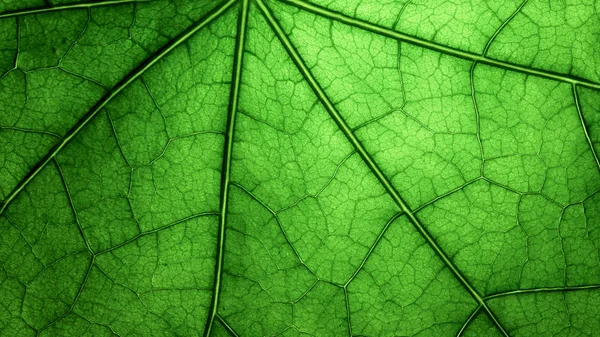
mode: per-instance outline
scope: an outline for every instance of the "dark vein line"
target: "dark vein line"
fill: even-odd
[[[115,125],[109,112],[109,109],[105,109],[106,115],[108,120],[111,127],[111,130],[121,157],[126,164],[129,168],[129,181],[127,193],[126,197],[127,201],[132,217],[136,224],[138,232],[142,232],[141,226],[139,221],[135,214],[134,208],[132,202],[131,196],[131,192],[133,187],[134,168],[129,161],[121,144]]]
[[[141,2],[150,2],[150,0],[110,0],[106,1],[83,3],[78,3],[63,5],[34,8],[23,9],[1,13],[0,14],[0,19],[19,16],[29,15],[43,13],[66,10],[84,9],[88,8],[132,3]]]
[[[0,216],[12,201],[44,168],[93,118],[113,99],[132,83],[139,78],[149,69],[174,49],[183,43],[198,31],[220,16],[237,1],[235,0],[229,0],[222,5],[208,14],[181,34],[174,40],[160,50],[144,62],[142,65],[131,72],[118,84],[108,93],[81,119],[77,123],[67,134],[61,142],[55,147],[40,161],[33,168],[18,184],[8,196],[0,208]]]
[[[221,323],[224,328],[231,336],[235,337],[239,337],[239,336],[227,322],[218,314],[215,315],[216,319]]]
[[[71,209],[80,234],[87,248],[92,255],[96,255],[92,249],[81,225],[78,214],[76,209],[65,177],[61,167],[58,161],[54,158],[53,160],[62,183]]]
[[[78,301],[79,298],[82,293],[91,273],[91,271],[95,263],[96,256],[92,255],[90,262],[85,274],[82,282],[72,303],[67,311],[60,316],[55,319],[36,331],[36,336],[39,336],[41,332],[47,329],[70,314],[73,310]]]
[[[49,263],[46,264],[42,263],[38,257],[34,255],[36,259],[43,267],[40,271],[36,273],[36,275],[28,280],[24,285],[27,286],[31,285],[34,281],[40,277],[44,271],[64,260],[72,256],[73,256],[88,252],[88,250],[86,249],[80,249],[82,250],[75,251],[62,256]],[[4,216],[8,219],[10,218],[6,216]]]
[[[349,299],[348,291],[347,287],[343,287],[344,298],[345,300],[346,316],[347,324],[348,336],[351,337],[353,336],[352,332],[351,315]]]
[[[133,291],[137,294],[149,294],[157,292],[173,291],[184,292],[188,291],[192,292],[201,291],[206,291],[204,292],[212,291],[212,288],[208,287],[195,287],[189,286],[191,287],[155,287],[151,289],[142,291]],[[124,285],[114,281],[112,282],[121,286],[125,287],[130,289],[130,288]]]
[[[43,264],[40,259],[36,254],[33,246],[29,241],[23,232],[23,231],[7,214],[5,217],[9,224],[15,228],[19,233],[22,239],[26,242],[29,247],[31,252],[39,263],[43,265]]]
[[[81,335],[88,335],[87,332],[95,325],[104,327],[110,330],[113,336],[119,337],[123,337],[115,332],[113,328],[109,325],[94,321],[82,316],[79,314],[74,312],[73,315],[74,316],[78,317],[87,322],[88,322],[88,325],[84,331],[82,331]],[[104,273],[98,265],[96,265],[96,268],[102,273]]]
[[[457,337],[461,337],[464,333],[468,327],[475,318],[481,309],[481,305],[479,305],[471,314],[464,323],[461,328],[458,332],[456,336]]]
[[[324,17],[372,32],[376,34],[385,36],[435,51],[464,59],[480,62],[489,65],[505,69],[546,78],[559,81],[576,84],[596,89],[600,89],[600,84],[589,80],[563,74],[555,73],[551,71],[528,67],[494,59],[473,53],[453,48],[406,34],[398,32],[382,26],[366,21],[351,17],[335,11],[313,4],[299,0],[280,0],[283,2]]]
[[[11,126],[0,126],[0,131],[10,131],[21,132],[30,133],[41,134],[51,136],[55,138],[62,139],[62,136],[52,132],[43,130],[31,129],[24,128]]]
[[[476,135],[478,142],[480,150],[481,158],[480,176],[483,177],[484,175],[485,163],[485,154],[481,137],[481,121],[479,109],[476,98],[476,92],[474,82],[474,74],[478,61],[474,60],[470,68],[470,81],[471,95],[473,103],[476,116]],[[524,0],[521,4],[498,28],[489,39],[484,48],[481,54],[482,57],[486,57],[486,55],[491,45],[495,39],[506,26],[522,9],[529,0]]]
[[[212,134],[213,135],[219,135],[223,136],[224,132],[212,130],[205,130],[203,131],[193,132],[189,134],[173,137],[168,139],[166,143],[162,149],[160,154],[154,158],[147,164],[143,164],[143,166],[151,166],[159,160],[163,158],[169,147],[175,140],[183,139],[200,135]]]
[[[398,212],[387,222],[369,249],[367,253],[359,266],[343,286],[345,288],[354,280],[357,275],[362,269],[371,255],[374,250],[377,246],[385,234],[392,223],[399,218],[404,213]]]
[[[122,247],[141,238],[141,237],[156,233],[185,222],[193,219],[205,216],[217,216],[221,213],[215,212],[204,212],[196,214],[174,221],[173,222],[148,231],[142,232],[127,240],[119,244],[96,253],[95,255],[98,256],[104,254]]]
[[[291,241],[280,220],[277,212],[272,209],[271,207],[266,204],[244,186],[240,184],[235,182],[231,182],[231,185],[238,188],[249,196],[263,207],[269,212],[270,212],[275,219],[280,230],[289,247],[291,247],[294,254],[300,263],[302,265],[318,280],[320,280],[314,271],[308,266],[300,255],[295,246]]]
[[[473,104],[476,117],[476,136],[478,143],[481,157],[480,176],[484,176],[485,162],[485,154],[483,144],[481,138],[481,119],[479,109],[477,103],[476,96],[476,92],[474,82],[474,71],[478,61],[474,61],[470,68],[470,82],[471,96]]]
[[[352,128],[352,131],[355,132],[365,127],[370,124],[374,123],[394,113],[395,112],[400,112],[404,114],[404,115],[418,123],[420,123],[419,121],[414,119],[412,116],[407,113],[401,108],[393,108],[395,109],[391,109],[380,115],[363,122],[356,126]],[[425,125],[424,128],[428,128]]]
[[[62,70],[69,73],[66,69],[63,69],[61,65],[65,59],[77,44],[79,44],[89,27],[92,20],[92,15],[91,10],[89,7],[86,9],[87,15],[86,21],[77,38],[71,43],[67,49],[61,56],[57,63],[57,67]],[[89,80],[94,82],[102,87],[104,87],[102,83],[89,79]],[[77,76],[84,76],[73,73],[71,73]]]
[[[534,293],[547,292],[564,292],[582,290],[587,290],[600,289],[600,284],[595,284],[591,285],[574,286],[558,287],[546,287],[526,289],[515,290],[498,293],[489,295],[484,297],[484,300],[488,301],[487,300],[499,297],[522,294]]]
[[[19,67],[18,62],[21,49],[21,27],[19,18],[15,18],[16,30],[16,50],[13,69],[18,69]],[[8,72],[3,75],[0,78],[1,80]],[[24,72],[24,76],[26,77],[26,75]]]
[[[279,214],[284,212],[298,205],[305,200],[309,198],[318,199],[320,195],[324,192],[333,181],[336,177],[340,168],[344,165],[346,161],[350,159],[357,151],[354,150],[341,160],[336,166],[333,173],[329,178],[327,182],[314,194],[306,194],[291,204],[283,207],[276,211],[275,214]]]
[[[579,95],[577,90],[577,86],[574,82],[572,85],[572,90],[576,108],[577,110],[582,127],[585,136],[588,144],[592,153],[598,169],[600,170],[600,161],[593,145],[593,143],[590,137],[582,111],[579,99]]]
[[[522,192],[503,184],[502,184],[484,176],[480,176],[478,179],[485,181],[490,184],[501,188],[520,196],[529,195],[537,195],[541,196],[549,202],[561,208],[561,209],[566,207],[565,206],[554,200],[547,195],[541,192]]]
[[[406,10],[407,7],[412,4],[413,0],[408,0],[408,1],[404,3],[397,15],[396,18],[395,22],[393,23],[392,28],[395,30],[400,22],[402,16]],[[356,15],[356,9],[355,11],[355,17]]]
[[[567,283],[568,273],[567,274],[568,268],[568,262],[567,255],[565,251],[565,239],[562,234],[561,232],[561,228],[566,210],[568,209],[568,207],[564,207],[561,212],[560,216],[558,220],[557,229],[557,233],[560,243],[560,248],[563,259],[564,268],[563,269],[563,283],[565,284]]]
[[[242,0],[239,11],[232,76],[226,134],[224,145],[223,161],[221,174],[220,213],[220,218],[217,241],[214,281],[214,287],[211,304],[204,333],[204,337],[210,337],[215,318],[217,315],[223,270],[224,250],[226,229],[228,200],[230,185],[233,148],[236,117],[238,108],[243,59],[246,39],[247,23],[249,8],[249,0]]]
[[[483,307],[494,322],[498,329],[507,337],[509,336],[491,310],[484,301],[482,297],[463,275],[446,254],[428,231],[418,219],[367,151],[352,131],[312,74],[276,19],[265,5],[262,0],[255,0],[267,21],[297,67],[339,128],[360,155],[365,163],[380,182],[393,200],[410,220],[416,229],[437,254],[452,273],[476,301],[479,304]]]
[[[90,82],[100,87],[106,91],[109,91],[110,89],[100,82],[94,79],[89,77],[82,74],[77,73],[64,68],[62,66],[58,65],[59,66],[44,68],[47,69],[56,69],[74,77]],[[35,70],[34,71],[41,70],[43,68],[39,68]],[[33,72],[31,71],[25,71],[23,72],[28,73]]]
[[[475,178],[466,182],[459,186],[440,195],[422,204],[413,210],[413,213],[417,213],[428,206],[444,198],[464,189],[466,187],[480,180],[484,180],[486,179],[481,176],[476,178]]]
[[[499,34],[505,27],[522,9],[526,4],[529,0],[524,0],[521,4],[501,25],[494,33],[490,38],[486,44],[482,53],[482,57],[486,55],[492,43]]]

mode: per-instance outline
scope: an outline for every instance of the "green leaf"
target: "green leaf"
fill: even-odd
[[[600,1],[530,1],[234,0],[190,1],[186,0],[0,1],[0,336],[402,336],[495,337],[596,336],[600,328],[600,56]]]

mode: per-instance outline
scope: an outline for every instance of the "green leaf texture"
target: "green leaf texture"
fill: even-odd
[[[206,336],[423,337],[598,337],[600,331],[600,0],[105,0],[0,0],[0,337]]]

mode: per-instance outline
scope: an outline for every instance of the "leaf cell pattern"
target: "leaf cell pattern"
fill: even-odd
[[[0,0],[0,327],[0,336],[499,336],[596,336],[600,328],[600,59],[600,3],[592,1],[525,1],[237,0],[110,0],[104,1]]]

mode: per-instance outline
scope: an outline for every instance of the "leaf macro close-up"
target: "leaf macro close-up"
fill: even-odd
[[[0,0],[0,337],[270,337],[600,337],[600,0]]]

